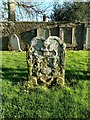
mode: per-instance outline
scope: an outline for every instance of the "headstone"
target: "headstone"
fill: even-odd
[[[12,50],[18,51],[22,51],[20,45],[19,39],[17,35],[15,34],[13,34],[10,39],[10,43],[12,48]]]
[[[2,24],[0,24],[0,50],[2,50]]]
[[[55,36],[49,36],[47,39],[41,38],[36,37],[31,40],[31,45],[27,47],[26,52],[26,57],[28,68],[28,80],[33,80],[33,76],[35,79],[35,77],[37,78],[37,82],[35,83],[39,84],[42,83],[47,85],[48,86],[52,85],[53,84],[60,84],[64,85],[64,78],[65,74],[64,76],[65,70],[64,71],[65,57],[65,50],[66,46],[59,37]]]
[[[40,29],[37,29],[37,37],[40,38],[47,39],[49,36],[49,29],[45,28],[45,29],[38,28]]]
[[[87,27],[86,39],[86,43],[85,47],[86,49],[90,49],[90,27]]]

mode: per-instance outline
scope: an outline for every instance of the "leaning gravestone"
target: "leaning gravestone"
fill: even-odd
[[[18,51],[22,51],[20,47],[20,44],[18,36],[15,34],[13,34],[10,39],[10,43],[12,48],[12,50]]]
[[[26,50],[26,57],[28,68],[28,80],[29,80],[33,81],[31,82],[37,85],[40,84],[44,84],[48,86],[50,86],[54,84],[57,84],[64,85],[64,78],[65,74],[64,76],[65,70],[64,71],[65,63],[65,52],[66,44],[62,42],[60,38],[55,36],[51,36],[46,39],[41,38],[41,39],[37,37],[36,37],[31,40],[31,44],[29,45],[27,45]]]

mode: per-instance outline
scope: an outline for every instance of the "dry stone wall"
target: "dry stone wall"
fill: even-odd
[[[46,28],[49,33],[48,35],[46,31],[47,37],[50,36],[57,36],[61,38],[67,45],[67,48],[71,47],[70,48],[72,49],[73,47],[79,49],[84,49],[82,48],[89,49],[90,49],[90,45],[87,44],[89,44],[88,40],[89,42],[89,35],[88,33],[90,24],[89,20],[88,22],[75,23],[63,22],[14,22],[14,23],[10,21],[8,22],[4,22],[0,23],[2,24],[2,50],[11,50],[11,47],[9,43],[10,38],[12,34],[16,34],[19,38],[20,44],[22,50],[25,50],[25,44],[30,43],[30,41],[31,41],[33,37],[38,36],[38,29],[40,32],[39,28],[40,30],[41,28],[43,33]],[[67,30],[68,28],[68,32]]]

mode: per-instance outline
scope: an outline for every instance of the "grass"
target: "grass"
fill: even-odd
[[[2,99],[2,119],[18,119],[43,118],[48,118],[71,119],[76,118],[89,119],[90,106],[89,105],[89,83],[90,85],[89,79],[90,75],[88,58],[89,56],[90,51],[67,51],[66,54],[66,71],[65,80],[66,82],[65,87],[53,87],[50,89],[43,87],[37,87],[32,89],[28,86],[26,89],[25,82],[27,78],[27,67],[26,63],[25,52],[6,52],[2,51],[4,52],[0,52],[1,55],[2,53],[2,71],[0,72],[2,75],[2,81],[0,81],[2,85],[1,95]]]

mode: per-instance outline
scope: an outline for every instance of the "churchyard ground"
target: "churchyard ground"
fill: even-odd
[[[0,66],[0,68],[2,68],[0,73],[2,77],[1,83],[0,84],[2,85],[0,91],[1,89],[1,97],[2,115],[2,119],[15,119],[22,118],[20,119],[41,118],[60,118],[64,119],[77,118],[89,118],[90,107],[89,104],[89,91],[90,85],[89,87],[90,81],[90,75],[89,64],[90,66],[89,60],[88,62],[89,58],[90,51],[66,51],[65,76],[65,86],[63,87],[57,86],[53,86],[53,87],[49,89],[43,86],[39,86],[34,88],[31,87],[33,86],[26,85],[27,75],[26,52],[10,52],[2,51],[4,52],[0,52],[0,54],[2,57],[2,66]]]

